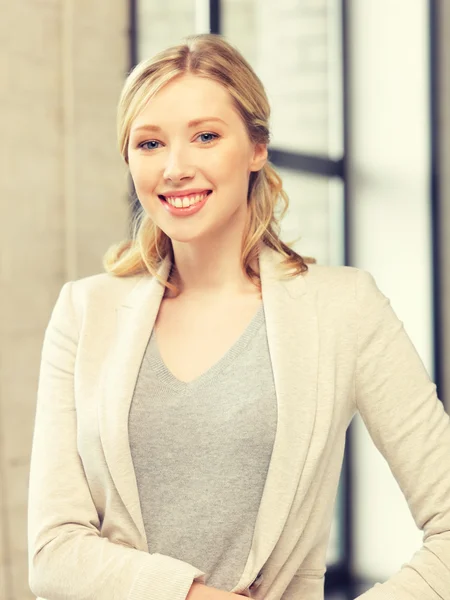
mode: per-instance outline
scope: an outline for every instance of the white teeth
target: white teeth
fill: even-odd
[[[166,201],[173,206],[179,208],[183,207],[184,208],[188,207],[204,199],[209,193],[205,193],[203,194],[198,194],[194,196],[178,197],[165,197]]]

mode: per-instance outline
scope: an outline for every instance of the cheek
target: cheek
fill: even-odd
[[[216,175],[216,178],[223,181],[231,184],[242,178],[245,179],[247,172],[248,157],[246,155],[240,148],[233,147],[216,154],[212,155],[208,161],[208,170]]]
[[[144,160],[136,159],[129,162],[129,166],[130,172],[135,188],[142,191],[146,192],[151,190],[155,185],[155,177],[152,167],[151,169],[147,163],[146,165]]]

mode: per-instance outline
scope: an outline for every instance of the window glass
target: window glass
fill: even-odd
[[[226,38],[240,50],[253,67],[265,86],[272,109],[271,125],[273,146],[285,150],[338,158],[342,156],[341,26],[340,3],[335,0],[281,0],[277,2],[252,0],[222,0],[222,30]]]
[[[183,37],[194,34],[196,30],[196,0],[166,0],[162,1],[138,0],[137,5],[137,49],[138,61],[151,57],[167,47],[180,43]]]
[[[292,247],[298,252],[303,255],[314,257],[320,265],[339,265],[344,263],[343,214],[343,186],[341,180],[302,173],[277,167],[276,169],[282,178],[284,188],[290,200],[288,210],[281,223],[281,236],[284,242],[293,242]]]

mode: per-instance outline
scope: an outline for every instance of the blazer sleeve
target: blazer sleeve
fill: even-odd
[[[357,271],[356,291],[358,320],[358,350],[355,386],[357,407],[373,441],[386,460],[406,499],[416,524],[423,532],[423,545],[402,568],[384,583],[378,583],[368,591],[359,596],[357,600],[450,600],[450,419],[436,393],[436,387],[429,377],[423,363],[386,297],[378,289],[372,276],[364,271]]]
[[[185,600],[194,579],[205,584],[205,573],[185,562],[165,555],[148,553],[110,541],[101,535],[101,522],[92,498],[77,449],[77,422],[74,398],[74,368],[76,360],[78,340],[78,328],[72,302],[73,282],[69,282],[62,287],[45,332],[40,369],[29,481],[28,526],[29,584],[33,594],[49,600],[162,600]]]

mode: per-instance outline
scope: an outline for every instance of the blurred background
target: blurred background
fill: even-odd
[[[283,177],[292,204],[283,222],[283,238],[304,254],[315,256],[320,264],[357,266],[371,272],[401,318],[448,409],[450,405],[450,369],[445,369],[450,343],[450,3],[445,0],[129,0],[18,0],[3,3],[0,24],[1,105],[0,236],[0,600],[27,600],[32,597],[28,587],[26,524],[28,474],[40,355],[44,331],[62,283],[102,271],[101,258],[108,245],[127,236],[131,206],[129,180],[115,143],[115,110],[125,76],[135,63],[193,33],[219,32],[242,51],[264,83],[273,109],[270,158]],[[346,455],[329,549],[326,598],[352,598],[378,581],[384,581],[410,559],[423,540],[387,464],[373,445],[358,416],[349,430]]]

